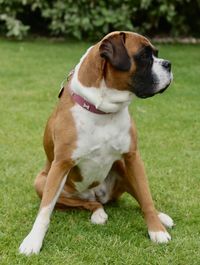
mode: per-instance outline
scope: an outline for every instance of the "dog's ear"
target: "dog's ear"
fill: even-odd
[[[109,62],[112,66],[118,70],[123,71],[127,71],[129,70],[131,66],[131,62],[125,46],[125,33],[122,32],[116,35],[112,36],[111,36],[103,40],[101,44],[99,50],[101,58],[102,57],[109,61]]]

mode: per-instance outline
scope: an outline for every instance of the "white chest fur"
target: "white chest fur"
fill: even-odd
[[[77,182],[76,187],[79,192],[86,190],[90,184],[95,181],[102,182],[106,177],[114,161],[120,158],[122,153],[128,152],[130,144],[130,118],[127,107],[118,112],[114,114],[110,114],[102,115],[92,113],[84,109],[76,104],[71,110],[76,124],[77,134],[78,137],[77,142],[77,147],[73,153],[73,158],[80,169],[83,180],[82,182]]]

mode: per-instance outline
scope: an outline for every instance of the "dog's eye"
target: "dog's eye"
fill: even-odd
[[[141,51],[140,55],[140,59],[143,60],[148,60],[152,59],[153,53],[152,48],[149,46],[147,46]]]
[[[150,46],[146,46],[142,48],[134,57],[134,59],[137,63],[137,64],[146,69],[146,68],[151,66],[153,62],[153,52],[151,47]]]
[[[147,59],[151,59],[152,57],[152,52],[150,51],[145,51],[141,54],[140,59],[145,59],[146,60]]]

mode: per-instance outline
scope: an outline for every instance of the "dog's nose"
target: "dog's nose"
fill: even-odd
[[[171,62],[167,60],[164,60],[162,63],[162,65],[166,70],[171,71]]]

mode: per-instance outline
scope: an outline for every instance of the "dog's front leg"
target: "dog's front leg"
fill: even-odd
[[[72,163],[65,161],[59,162],[53,162],[50,170],[48,174],[46,183],[45,185],[39,212],[32,228],[32,229],[25,239],[24,239],[19,248],[20,253],[22,253],[26,255],[35,254],[39,253],[40,249],[41,249],[43,240],[49,225],[50,219],[51,214],[58,198],[62,190],[67,178],[69,172],[72,167]]]
[[[124,156],[125,165],[126,169],[127,187],[127,191],[136,198],[141,207],[141,209],[144,215],[145,220],[147,224],[149,236],[150,236],[151,240],[160,243],[164,243],[168,242],[171,238],[165,228],[162,224],[154,205],[148,184],[145,172],[143,163],[141,159],[138,150],[127,153]]]

